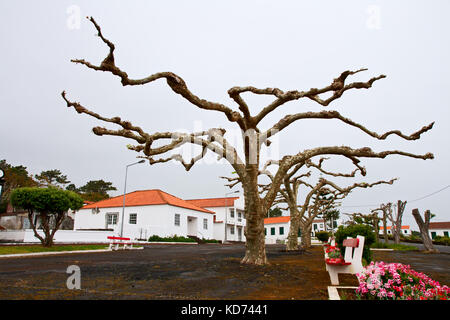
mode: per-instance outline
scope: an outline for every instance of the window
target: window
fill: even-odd
[[[129,216],[129,224],[137,224],[137,214],[135,213],[131,213]]]
[[[407,232],[407,230],[404,230],[405,235]]]
[[[279,227],[279,234],[282,235],[284,234],[284,227]]]
[[[436,236],[436,232],[431,232],[431,236],[433,240]]]
[[[107,220],[107,224],[110,225],[116,225],[117,223],[117,214],[115,213],[108,213],[106,216]]]
[[[320,227],[321,228],[323,228],[323,224],[321,222]]]
[[[317,224],[313,224],[314,230],[317,230]]]
[[[176,226],[180,226],[180,214],[175,214],[174,221],[174,225]]]
[[[203,219],[203,229],[208,229],[208,219]]]
[[[298,232],[298,237],[301,237],[301,230],[299,227]]]
[[[267,228],[264,228],[264,234],[267,235]]]
[[[234,209],[230,209],[230,217],[233,218],[234,218]]]
[[[230,229],[230,233],[232,236],[233,234],[234,236],[235,230],[234,226],[231,226]]]
[[[271,235],[275,235],[275,229],[273,226],[271,229]]]
[[[444,233],[444,237],[449,237],[449,232],[447,231],[442,232]]]
[[[238,222],[241,222],[242,220],[242,213],[240,212],[238,212]]]

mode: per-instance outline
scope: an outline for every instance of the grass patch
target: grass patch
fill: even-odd
[[[87,250],[91,250],[106,249],[108,246],[105,244],[101,245],[55,245],[51,247],[43,247],[39,245],[34,245],[26,246],[28,245],[13,246],[15,245],[0,246],[0,255],[11,254],[21,254],[28,253],[47,252],[68,251]]]
[[[379,242],[377,243],[373,243],[371,246],[371,248],[383,249],[391,249],[403,251],[414,250],[420,250],[415,246],[401,244],[397,244],[389,243]]]

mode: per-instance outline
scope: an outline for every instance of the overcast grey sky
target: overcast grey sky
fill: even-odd
[[[65,89],[68,97],[105,116],[118,116],[144,128],[147,132],[216,127],[232,128],[221,113],[200,110],[172,92],[164,80],[137,87],[122,87],[118,78],[71,63],[69,59],[82,58],[98,65],[106,55],[107,49],[85,16],[93,16],[101,26],[105,37],[116,44],[116,64],[132,78],[144,77],[156,72],[171,71],[181,76],[196,95],[238,109],[226,92],[233,86],[277,87],[286,90],[328,86],[342,71],[364,67],[370,69],[350,79],[365,81],[382,73],[388,77],[376,82],[371,89],[349,91],[329,107],[379,133],[394,129],[409,134],[436,120],[434,128],[416,141],[405,141],[394,135],[383,141],[377,141],[358,130],[332,120],[306,120],[296,123],[279,135],[279,155],[296,153],[307,148],[330,145],[348,145],[356,148],[368,146],[377,151],[397,149],[419,154],[434,152],[435,159],[426,161],[397,156],[362,161],[368,172],[366,177],[348,181],[342,180],[343,185],[359,181],[400,178],[394,185],[354,191],[344,202],[343,212],[367,212],[377,204],[399,200],[414,200],[450,185],[450,110],[450,86],[449,1],[362,1],[115,1],[100,1],[1,1],[0,20],[2,75],[0,82],[1,126],[0,157],[15,165],[24,164],[33,174],[48,169],[60,169],[77,187],[93,179],[111,180],[118,189],[112,196],[122,192],[126,164],[136,161],[136,152],[126,150],[127,140],[117,137],[97,137],[90,128],[102,124],[65,106],[60,94]],[[182,198],[219,197],[229,191],[218,176],[232,174],[230,165],[200,163],[187,172],[181,165],[171,163],[152,166],[143,164],[129,168],[128,190],[158,188]],[[418,229],[411,214],[412,208],[429,209],[436,214],[435,221],[450,221],[449,188],[433,196],[407,204],[404,222]],[[325,108],[307,100],[290,102],[261,123],[266,129],[284,115],[302,111],[319,111]],[[246,95],[254,114],[270,99]],[[327,169],[353,170],[348,161],[331,159]]]

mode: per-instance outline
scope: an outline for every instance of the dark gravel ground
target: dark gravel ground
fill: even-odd
[[[322,247],[314,247],[305,252],[300,251],[292,253],[285,252],[283,245],[267,245],[267,252],[271,264],[267,266],[255,266],[241,265],[240,261],[244,254],[244,245],[240,244],[226,245],[209,244],[205,245],[152,245],[139,250],[99,253],[92,253],[20,258],[0,258],[0,299],[88,299],[92,300],[105,299],[158,299],[168,300],[177,299],[209,299],[302,300],[328,300],[327,287],[331,283],[328,274],[325,270]],[[419,252],[374,252],[374,259],[409,264],[416,270],[427,274],[443,284],[450,284],[449,268],[450,262],[450,254],[426,254]],[[69,265],[78,265],[81,271],[81,290],[69,290],[66,286],[68,275],[66,271]],[[340,275],[340,285],[357,285],[356,277],[349,275]]]

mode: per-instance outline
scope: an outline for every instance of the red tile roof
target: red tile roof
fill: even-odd
[[[210,207],[208,208],[215,207],[226,207],[233,206],[236,199],[239,199],[239,197],[226,197],[222,198],[213,198],[199,199],[195,199],[185,200],[188,202],[198,207],[205,208]]]
[[[284,223],[291,221],[290,220],[290,216],[280,216],[278,217],[273,217],[265,218],[264,220],[264,224]]]
[[[278,217],[273,217],[265,218],[264,220],[264,224],[284,223],[291,221],[290,220],[290,216],[280,216]],[[316,219],[312,221],[314,222],[312,223],[320,223],[325,221],[322,219]]]
[[[194,204],[176,197],[158,189],[151,190],[144,190],[127,193],[125,197],[125,207],[135,206],[158,205],[163,205],[165,204],[208,213],[215,214],[215,212],[199,207]],[[93,203],[87,205],[81,208],[83,209],[98,208],[119,207],[123,207],[123,195],[103,200]]]
[[[410,226],[408,225],[404,225],[406,226],[401,226],[401,229],[410,229]],[[387,226],[387,230],[390,230],[391,228],[391,226]],[[380,226],[379,229],[382,230],[383,230],[383,226]]]
[[[450,222],[430,222],[429,225],[429,229],[450,229]]]

